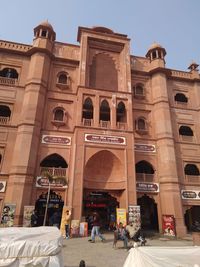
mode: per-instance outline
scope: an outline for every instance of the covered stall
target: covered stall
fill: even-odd
[[[200,267],[200,247],[190,246],[192,247],[138,247],[130,249],[129,254],[123,266],[124,267]]]
[[[6,228],[0,228],[0,266],[17,267],[23,266],[26,267],[34,266],[37,267],[63,267],[62,254],[62,237],[59,230],[55,227],[37,227],[31,228],[10,227]]]

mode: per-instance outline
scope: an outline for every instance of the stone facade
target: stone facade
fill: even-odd
[[[91,192],[106,192],[116,198],[119,207],[127,209],[129,205],[142,204],[142,219],[145,226],[145,213],[148,212],[146,220],[156,221],[151,216],[157,216],[157,229],[162,232],[162,215],[173,215],[176,222],[176,232],[179,237],[186,234],[186,224],[189,229],[196,217],[196,211],[190,209],[198,209],[200,201],[200,178],[199,173],[200,163],[199,159],[200,151],[199,139],[200,131],[199,125],[200,101],[200,78],[196,62],[191,64],[188,72],[166,69],[165,64],[166,49],[155,43],[149,49],[145,57],[130,55],[130,40],[127,36],[102,27],[89,28],[79,27],[77,40],[81,45],[66,44],[55,41],[56,34],[49,22],[43,22],[34,29],[33,45],[26,45],[0,40],[0,145],[1,161],[0,178],[2,186],[0,193],[0,211],[6,203],[16,203],[15,225],[22,225],[24,205],[34,205],[41,194],[47,191],[47,188],[36,187],[36,178],[45,176],[43,171],[48,171],[53,175],[67,179],[67,186],[53,190],[61,196],[66,206],[72,207],[72,217],[79,220],[84,214],[83,197]],[[149,209],[156,207],[156,213],[149,214]]]

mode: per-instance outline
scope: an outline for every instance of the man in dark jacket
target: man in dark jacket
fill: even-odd
[[[94,212],[93,215],[93,225],[91,233],[91,239],[88,240],[92,243],[95,243],[95,236],[99,236],[99,238],[100,238],[102,242],[106,240],[105,239],[101,233],[100,232],[100,218],[98,213],[96,212]]]

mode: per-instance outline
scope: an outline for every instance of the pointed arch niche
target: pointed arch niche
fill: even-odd
[[[125,187],[125,175],[123,165],[119,158],[114,154],[111,152],[107,150],[103,150],[96,153],[88,159],[88,160],[85,166],[84,173],[84,188],[93,189],[102,189],[100,190],[109,189],[124,189]]]
[[[99,53],[93,57],[92,64],[90,65],[89,74],[89,85],[90,87],[102,89],[107,90],[118,91],[118,73],[116,67],[115,61],[113,59],[109,54],[103,53]]]

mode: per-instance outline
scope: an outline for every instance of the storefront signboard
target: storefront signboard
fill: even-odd
[[[14,216],[16,208],[16,204],[13,204],[5,203],[4,206],[2,213],[1,224],[5,227],[12,227],[14,224]]]
[[[71,145],[71,137],[60,136],[48,135],[42,135],[42,143],[47,144],[52,144],[67,145]]]
[[[130,205],[129,207],[128,205],[128,221],[129,223],[133,222],[136,227],[137,225],[137,228],[140,228],[141,226],[141,221],[140,206],[134,206]]]
[[[163,215],[162,217],[163,233],[165,235],[170,236],[174,236],[176,235],[175,226],[175,219],[173,215]]]
[[[0,193],[5,192],[6,188],[6,181],[0,181],[0,192],[2,192]]]
[[[35,206],[24,206],[24,210],[23,221],[23,226],[26,227],[30,227],[31,225],[31,215],[32,215],[35,208]]]
[[[126,213],[126,209],[124,208],[118,208],[116,209],[117,219],[117,224],[118,226],[120,222],[121,224],[122,222],[123,226],[126,226],[127,222]]]
[[[65,179],[55,178],[57,179],[53,179],[50,184],[51,188],[67,188],[67,181]],[[48,188],[49,186],[49,182],[48,178],[40,176],[39,175],[36,179],[36,187],[44,188]]]
[[[181,190],[181,193],[182,199],[193,200],[200,200],[200,191],[194,190]]]
[[[135,151],[147,152],[151,152],[155,153],[156,152],[156,148],[155,145],[151,144],[153,145],[149,144],[135,144],[134,147]]]
[[[100,143],[113,144],[122,145],[126,145],[126,141],[125,137],[114,136],[102,135],[89,134],[85,134],[85,141],[88,142]]]
[[[159,191],[159,184],[157,183],[153,183],[141,182],[137,182],[136,185],[136,191],[139,192],[145,192],[154,193],[158,193]]]

